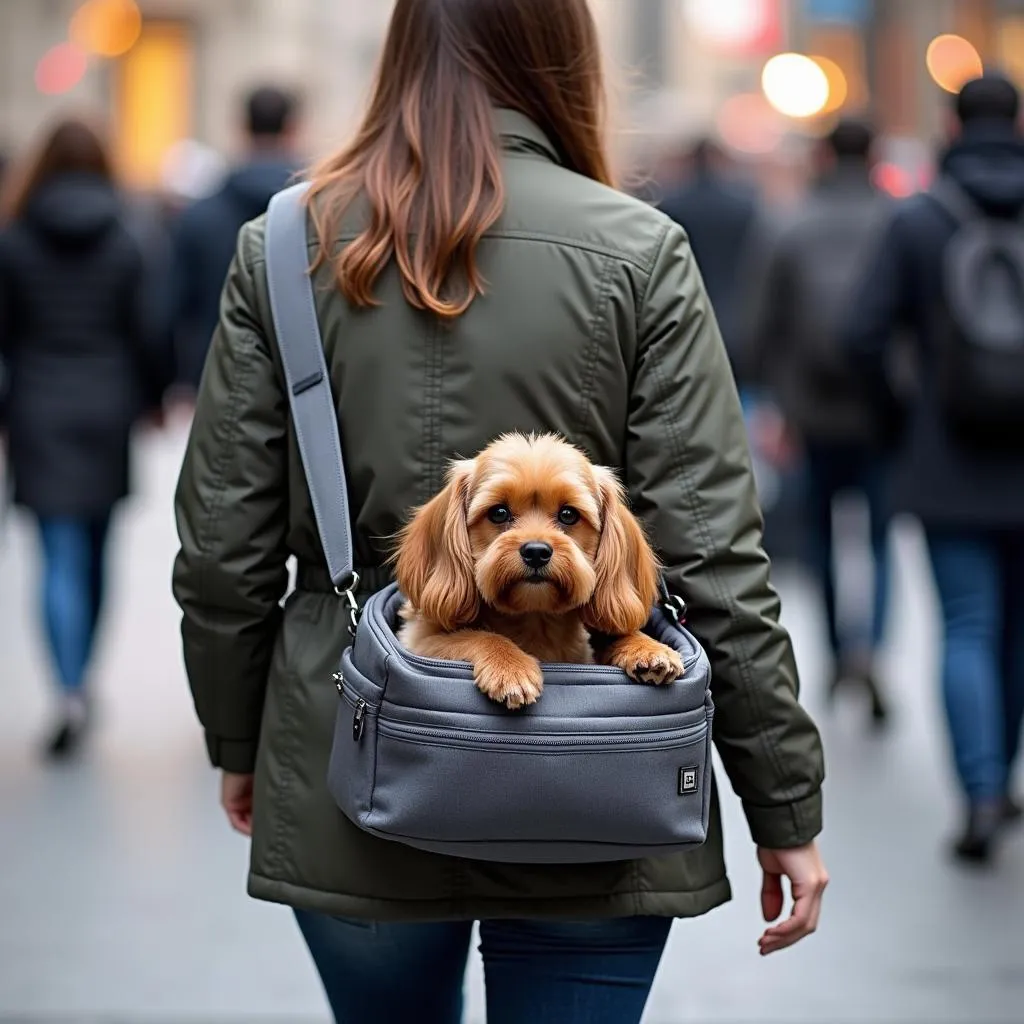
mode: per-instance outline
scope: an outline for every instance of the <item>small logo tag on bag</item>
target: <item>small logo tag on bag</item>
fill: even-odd
[[[680,769],[679,778],[679,789],[680,795],[686,795],[696,793],[698,789],[698,767],[685,767]]]

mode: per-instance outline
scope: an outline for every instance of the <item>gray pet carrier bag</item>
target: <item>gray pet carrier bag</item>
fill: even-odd
[[[340,695],[329,773],[329,789],[345,815],[360,828],[379,837],[429,851],[481,860],[527,863],[573,863],[609,861],[675,853],[706,841],[712,788],[710,666],[704,651],[681,624],[682,601],[669,596],[653,612],[646,630],[681,653],[687,671],[678,682],[660,687],[638,684],[611,666],[545,664],[545,689],[537,704],[512,713],[477,690],[469,664],[422,658],[403,649],[396,637],[402,596],[394,585],[373,595],[361,610],[356,606],[350,521],[336,409],[329,384],[308,269],[307,221],[301,184],[281,193],[271,202],[267,231],[267,269],[275,329],[284,367],[298,442],[329,571],[340,600],[349,602],[353,638],[335,678]]]

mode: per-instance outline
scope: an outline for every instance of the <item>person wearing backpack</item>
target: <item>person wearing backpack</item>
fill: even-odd
[[[897,456],[893,488],[894,508],[917,517],[923,525],[942,611],[944,631],[943,692],[956,771],[965,800],[963,827],[952,849],[961,860],[987,863],[1005,826],[1022,815],[1011,790],[1024,716],[1024,152],[1018,89],[1005,77],[988,73],[967,83],[956,98],[949,129],[950,136],[933,189],[908,199],[898,210],[848,312],[845,345],[878,400],[893,395],[887,364],[894,329],[903,328],[913,333],[918,357],[914,394],[908,397],[907,424]]]
[[[337,1020],[350,1024],[457,1024],[474,922],[479,920],[490,1024],[638,1024],[674,919],[700,916],[730,899],[718,798],[708,790],[710,823],[706,842],[673,854],[584,863],[510,863],[434,853],[363,830],[342,812],[327,783],[335,723],[349,708],[332,679],[349,639],[351,608],[329,567],[296,436],[305,421],[289,415],[289,398],[326,402],[337,421],[345,472],[358,603],[392,581],[395,538],[413,508],[441,494],[451,458],[477,454],[507,431],[558,433],[619,476],[667,571],[668,587],[690,605],[687,621],[713,665],[714,739],[732,786],[739,795],[764,874],[760,909],[770,922],[782,916],[786,886],[793,906],[761,936],[760,954],[773,954],[814,932],[828,878],[815,841],[821,829],[823,757],[819,733],[799,701],[796,665],[765,554],[742,413],[721,335],[684,232],[662,213],[616,189],[609,159],[598,29],[586,0],[396,0],[372,98],[353,139],[312,170],[304,228],[325,367],[288,377],[269,293],[282,253],[266,246],[266,218],[242,229],[200,390],[175,504],[181,545],[174,572],[188,674],[229,822],[252,841],[248,890],[255,897],[293,906]],[[651,781],[657,791],[683,800],[685,763]],[[344,742],[374,735],[359,704]],[[449,778],[453,804],[480,780],[454,771]],[[470,509],[450,503],[451,543],[456,543]],[[575,774],[581,800],[604,802],[587,773]],[[314,428],[304,433],[303,452],[330,439]],[[299,269],[295,296],[309,300],[309,278]],[[290,557],[297,558],[295,590],[285,600]],[[553,809],[538,801],[538,823]]]
[[[843,118],[818,147],[819,177],[795,218],[781,232],[769,255],[752,334],[751,372],[781,413],[789,439],[801,448],[805,466],[807,560],[821,584],[834,669],[830,693],[847,683],[861,688],[868,695],[873,722],[885,722],[887,709],[875,672],[876,652],[883,638],[889,594],[888,519],[884,489],[885,441],[890,427],[842,351],[843,312],[881,238],[892,211],[891,199],[871,183],[874,132],[866,122]],[[874,597],[857,622],[843,623],[837,605],[834,565],[833,518],[836,500],[849,493],[863,499],[867,508],[874,575]]]

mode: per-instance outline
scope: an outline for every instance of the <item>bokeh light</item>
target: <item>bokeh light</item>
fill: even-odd
[[[825,104],[821,110],[821,114],[830,114],[841,110],[849,97],[849,86],[846,74],[838,63],[827,57],[816,55],[811,58],[821,69],[824,73],[828,84],[828,96]]]
[[[896,198],[905,198],[913,194],[915,190],[914,176],[896,163],[884,162],[876,165],[872,172],[872,179],[875,185]]]
[[[61,43],[48,50],[38,62],[35,73],[36,88],[42,93],[49,95],[58,95],[69,91],[79,84],[87,70],[87,56],[80,48],[72,43]]]
[[[790,118],[808,118],[821,113],[827,106],[830,94],[829,80],[821,66],[808,56],[796,53],[784,53],[771,58],[765,65],[762,75],[762,86],[768,102],[781,113]]]
[[[120,56],[128,52],[138,40],[142,29],[142,15],[135,0],[88,0],[76,12],[71,20],[70,33],[72,41],[85,51],[103,57],[111,58]]]
[[[730,49],[742,49],[755,45],[772,27],[771,18],[772,10],[766,0],[684,0],[684,13],[688,23],[697,37],[709,45]]]
[[[967,81],[979,76],[983,73],[983,63],[977,50],[966,38],[953,34],[945,34],[937,37],[929,44],[926,55],[926,65],[933,80],[943,89],[951,93],[957,93]]]

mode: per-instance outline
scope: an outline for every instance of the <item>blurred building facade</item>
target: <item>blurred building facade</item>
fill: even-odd
[[[0,5],[0,148],[18,148],[57,109],[91,107],[110,119],[120,164],[129,182],[144,189],[158,186],[168,150],[181,139],[196,139],[228,155],[237,144],[236,113],[240,97],[254,82],[272,79],[295,87],[306,101],[306,147],[313,155],[345,136],[363,100],[391,5],[389,0],[1,0]],[[766,105],[760,79],[766,59],[783,50],[797,49],[829,61],[842,77],[842,101],[847,109],[871,109],[888,133],[929,139],[938,130],[941,95],[925,59],[930,40],[945,32],[967,38],[986,63],[999,62],[1024,79],[1024,0],[591,0],[606,40],[615,91],[617,117],[631,146],[662,144],[711,128],[738,150],[755,154],[769,151],[787,132],[814,130],[815,122],[795,122]],[[77,65],[67,45],[76,12],[89,6],[133,7],[142,13],[141,30],[125,53]]]

